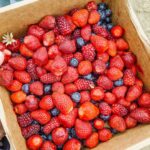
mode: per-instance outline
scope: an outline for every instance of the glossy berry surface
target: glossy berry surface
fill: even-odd
[[[76,58],[72,58],[70,61],[70,65],[74,67],[77,67],[79,63],[77,59]]]
[[[72,94],[71,97],[73,101],[77,103],[80,102],[81,96],[79,92],[76,92]]]

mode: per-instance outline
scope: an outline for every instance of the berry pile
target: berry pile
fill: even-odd
[[[10,97],[23,135],[26,140],[28,148],[32,150],[53,150],[58,149],[69,150],[79,150],[83,147],[93,148],[100,142],[105,142],[112,138],[115,133],[127,131],[126,130],[134,127],[139,123],[150,123],[150,94],[143,90],[143,83],[137,76],[137,71],[136,58],[133,53],[128,51],[129,47],[128,43],[123,39],[124,29],[118,25],[112,26],[111,19],[112,12],[105,3],[96,4],[93,0],[87,4],[85,8],[81,9],[73,9],[70,13],[63,16],[56,17],[50,16],[45,16],[39,23],[29,26],[26,37],[19,39],[14,39],[12,33],[3,36],[3,40],[0,44],[0,85],[4,86],[10,93]]]

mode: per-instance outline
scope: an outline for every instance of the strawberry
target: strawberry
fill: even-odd
[[[93,88],[94,88],[95,85],[94,85],[93,81],[88,80],[84,79],[77,79],[74,83],[76,86],[78,90],[89,90]]]
[[[91,10],[89,14],[88,21],[88,22],[90,25],[98,23],[98,22],[100,19],[100,15],[97,10]]]
[[[31,117],[30,113],[25,113],[17,117],[17,120],[21,128],[22,127],[26,127],[32,123],[33,119]]]
[[[124,66],[124,63],[122,59],[119,55],[114,56],[116,57],[111,58],[110,63],[110,67],[115,67],[121,70],[123,70]]]
[[[55,17],[48,15],[50,16],[46,16],[40,21],[39,26],[45,29],[48,29],[49,30],[54,28],[56,23]]]
[[[8,62],[10,66],[16,70],[17,70],[21,71],[26,69],[27,65],[27,62],[25,58],[21,56],[16,56],[18,57],[14,57],[10,58]]]
[[[115,103],[117,104],[113,104],[112,107],[112,113],[114,114],[122,117],[127,115],[128,111],[123,105],[119,104]]]
[[[87,139],[92,133],[92,126],[89,122],[83,121],[79,119],[76,119],[75,126],[75,131],[77,136],[81,139]]]
[[[125,119],[125,122],[128,129],[130,128],[134,128],[137,124],[137,121],[129,116],[128,115]]]
[[[108,48],[108,43],[107,39],[106,39],[101,36],[96,35],[92,35],[91,38],[91,42],[95,48],[98,53],[102,53],[106,51]]]
[[[82,104],[81,104],[79,108],[78,113],[80,119],[83,120],[87,121],[92,120],[95,118],[99,115],[99,110],[95,105],[90,102],[86,102]]]
[[[97,55],[97,59],[99,59],[106,63],[107,62],[109,61],[109,57],[108,53],[104,52],[105,53],[98,53]]]
[[[44,88],[42,83],[40,81],[36,81],[30,84],[30,92],[34,94],[39,96],[43,95],[43,88]]]
[[[58,115],[58,119],[60,123],[61,124],[63,124],[61,125],[67,128],[70,128],[74,126],[76,118],[77,118],[78,113],[78,109],[76,108],[72,110],[69,114],[65,115],[61,113]]]
[[[13,82],[13,75],[12,71],[6,70],[0,70],[0,85],[4,86],[8,86],[12,84],[11,83]]]
[[[61,55],[61,53],[58,48],[58,45],[54,45],[56,44],[53,45],[48,48],[48,56],[50,59],[54,59],[57,55]]]
[[[81,97],[80,102],[82,104],[85,102],[92,100],[91,99],[89,91],[81,91],[80,93]]]
[[[100,141],[105,142],[111,139],[112,138],[112,134],[110,130],[106,128],[105,128],[101,130],[100,129],[98,133],[99,139]]]
[[[57,92],[63,94],[65,90],[64,87],[63,83],[61,82],[56,82],[54,83],[53,83],[52,87],[52,91],[55,92]]]
[[[21,90],[22,86],[22,83],[16,80],[13,80],[11,84],[11,85],[8,86],[7,89],[12,92],[16,92],[20,90]]]
[[[69,140],[64,144],[63,150],[80,150],[81,149],[81,145],[80,141],[74,138],[73,138]]]
[[[45,74],[47,73],[46,69],[45,69],[41,67],[38,67],[37,65],[36,70],[36,74],[39,78]]]
[[[111,40],[109,40],[108,43],[108,48],[107,52],[109,55],[113,57],[116,56],[117,52],[117,48],[115,42]]]
[[[63,54],[63,56],[62,56],[67,64],[69,64],[72,58],[73,58],[73,54]]]
[[[97,101],[99,101],[103,99],[104,97],[104,92],[102,88],[100,87],[96,87],[92,89],[90,93],[91,99]]]
[[[99,77],[97,81],[98,86],[102,87],[103,89],[108,90],[112,89],[113,85],[113,83],[107,76],[103,75],[99,76]]]
[[[73,82],[77,79],[78,79],[79,76],[76,68],[70,67],[69,66],[67,70],[63,75],[61,81],[64,85],[65,84]]]
[[[150,94],[148,93],[143,93],[138,100],[138,104],[142,107],[148,107],[149,109],[150,105]]]
[[[93,10],[97,10],[97,4],[93,1],[91,1],[86,4],[86,9],[89,11]]]
[[[105,102],[101,102],[99,105],[99,108],[100,114],[106,115],[106,116],[111,114],[111,110],[112,111],[110,106]]]
[[[108,78],[109,78],[114,81],[115,81],[123,77],[123,73],[124,72],[120,71],[121,70],[115,67],[111,67],[107,72],[107,74]]]
[[[40,81],[43,83],[48,84],[53,83],[59,81],[60,81],[61,77],[59,76],[55,76],[55,75],[51,73],[47,73],[45,74],[40,77]]]
[[[133,102],[130,106],[129,108],[130,112],[136,109],[138,106],[136,102]]]
[[[93,148],[97,146],[99,141],[99,137],[97,132],[93,132],[86,140],[85,142],[85,146],[89,148]]]
[[[24,37],[24,43],[27,47],[28,48],[33,51],[35,51],[42,46],[41,45],[41,44],[38,38],[32,35],[28,35]]]
[[[27,108],[26,108],[25,104],[21,104],[23,103],[19,104],[18,104],[14,106],[14,109],[15,113],[21,115],[27,112]]]
[[[142,88],[137,85],[132,85],[134,86],[131,86],[128,90],[126,97],[126,100],[130,102],[131,102],[137,99],[138,97],[139,99],[139,97],[142,93]]]
[[[54,106],[53,101],[51,95],[47,95],[45,96],[40,100],[39,105],[40,108],[46,110],[51,110]]]
[[[78,39],[76,38],[81,37],[81,30],[77,28],[77,30],[76,28],[72,34],[72,38],[74,39]]]
[[[50,121],[51,117],[50,113],[45,110],[41,109],[39,109],[31,112],[31,116],[34,120],[38,121],[41,125],[44,125]]]
[[[121,98],[119,99],[118,99],[117,103],[122,105],[126,107],[127,109],[131,104],[131,103],[127,101],[126,100],[125,98]]]
[[[33,135],[32,136],[28,138],[26,143],[28,148],[32,150],[36,150],[40,148],[43,142],[43,140],[41,136],[37,134]]]
[[[66,129],[62,127],[57,127],[59,128],[55,128],[52,132],[52,136],[53,142],[57,145],[61,145],[65,143],[67,141],[68,137],[68,133]]]
[[[54,44],[55,40],[55,36],[54,31],[48,31],[50,32],[46,32],[43,36],[42,39],[43,37],[43,45],[46,46],[52,46],[50,45]]]
[[[57,108],[58,109],[64,114],[67,114],[73,110],[73,103],[68,95],[64,94],[57,93],[53,93],[52,95],[53,101],[55,105]]]
[[[62,35],[57,35],[55,38],[55,43],[59,46],[60,44],[64,45],[62,43],[67,39]]]
[[[136,108],[135,110],[131,111],[130,116],[134,119],[138,121],[136,122],[143,123],[150,123],[150,113],[148,109],[144,108]]]
[[[68,39],[64,40],[64,41],[60,43],[59,48],[60,51],[66,54],[74,53],[76,50],[76,45],[74,40],[69,40]]]
[[[24,102],[26,99],[26,94],[22,91],[19,91],[12,93],[10,97],[12,101],[13,102],[18,104]]]
[[[110,104],[110,105],[115,103],[116,102],[116,98],[115,94],[114,94],[110,92],[106,92],[104,96],[104,101],[109,104]]]
[[[119,87],[115,87],[112,91],[112,92],[116,97],[116,98],[120,99],[118,98],[124,98],[127,91],[127,87],[125,86],[117,86]]]
[[[93,64],[93,69],[96,74],[103,74],[106,68],[106,64],[101,60],[98,59],[94,61]]]
[[[44,141],[40,149],[43,150],[56,150],[56,145],[50,141]]]
[[[89,41],[90,39],[92,30],[90,25],[88,25],[84,26],[81,30],[81,36],[85,41]]]
[[[57,117],[55,117],[51,118],[51,119],[48,123],[43,126],[43,131],[46,135],[50,134],[52,130],[60,126],[60,125],[59,121]]]
[[[19,39],[14,39],[15,41],[8,45],[7,44],[7,49],[8,49],[13,52],[18,52],[19,48],[21,43]]]
[[[44,29],[40,27],[37,25],[32,25],[30,26],[29,26],[27,34],[30,35],[32,35],[36,37],[40,40],[41,40],[44,33],[45,33]]]
[[[6,45],[4,43],[0,42],[0,51],[4,51],[6,49]]]
[[[72,17],[73,21],[74,24],[79,27],[82,27],[86,25],[88,20],[89,12],[85,9],[81,9],[73,13]]]
[[[82,53],[84,52],[80,53],[82,52],[77,52],[74,54],[74,58],[75,58],[79,61],[77,62],[81,62],[83,59],[83,54]]]
[[[101,119],[98,118],[94,120],[94,127],[98,130],[105,128],[104,127],[104,121]]]
[[[65,86],[65,93],[67,94],[71,94],[77,91],[77,88],[75,84],[71,83],[67,84]]]
[[[137,85],[143,87],[143,83],[142,80],[141,80],[137,78],[135,80],[135,85]]]
[[[37,64],[38,66],[42,66],[46,64],[47,64],[48,60],[48,55],[47,51],[45,47],[42,47],[38,49],[37,50],[33,55],[33,59],[36,65]]]
[[[120,51],[128,50],[129,49],[129,45],[128,44],[124,39],[120,38],[116,40],[117,51],[118,50],[122,50]]]
[[[92,44],[88,44],[82,47],[82,53],[85,60],[93,61],[95,58],[96,54],[95,49]]]
[[[65,15],[65,18],[68,22],[72,31],[74,31],[76,29],[76,25],[73,23],[72,18],[71,16],[67,15]]]
[[[92,71],[92,63],[90,61],[86,60],[85,61],[81,61],[78,66],[78,71],[80,75],[86,75],[91,73]]]
[[[40,125],[36,124],[32,124],[34,125],[30,125],[26,127],[21,129],[22,134],[25,139],[26,137],[26,139],[35,134],[39,134],[38,133],[40,130]]]
[[[52,73],[57,76],[59,76],[63,75],[66,70],[67,72],[67,65],[64,59],[60,56],[56,56],[52,63],[51,64],[51,68],[50,68]]]
[[[114,26],[111,30],[111,34],[114,36],[112,37],[118,38],[122,37],[124,33],[124,29],[119,25]]]
[[[28,57],[32,57],[33,55],[33,51],[32,51],[26,47],[27,46],[23,43],[22,43],[19,49],[20,50],[20,54],[23,56]]]
[[[5,60],[5,56],[4,53],[0,51],[0,66],[3,64],[6,59]]]
[[[123,80],[124,84],[124,85],[131,86],[135,84],[135,76],[131,69],[126,69],[124,72]]]

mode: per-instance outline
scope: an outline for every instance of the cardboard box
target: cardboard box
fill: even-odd
[[[23,36],[25,32],[28,25],[38,22],[43,16],[48,15],[58,15],[66,13],[71,9],[75,7],[83,7],[89,0],[25,0],[27,1],[20,2],[11,6],[0,9],[0,35],[7,32],[14,32],[15,36],[19,37]],[[130,0],[107,0],[107,2],[111,8],[113,12],[113,18],[114,22],[123,26],[126,30],[125,37],[129,43],[131,51],[137,56],[138,62],[142,69],[144,74],[139,73],[139,75],[143,81],[147,90],[150,90],[150,79],[149,81],[150,73],[150,69],[149,65],[150,61],[149,47],[145,42],[144,44],[139,36],[139,31],[137,32],[134,24],[135,22],[131,15]],[[133,149],[137,150],[145,145],[148,145],[150,142],[150,125],[141,125],[133,129],[129,130],[124,133],[117,135],[107,142],[101,144],[94,150],[133,150]],[[12,149],[19,150],[27,150],[26,146],[25,141],[21,134],[20,128],[17,122],[15,112],[14,114],[11,102],[9,98],[9,94],[4,88],[0,87],[0,114],[4,128],[10,141],[12,145]],[[101,0],[97,0],[98,3]]]

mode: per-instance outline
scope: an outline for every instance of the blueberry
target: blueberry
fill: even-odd
[[[107,17],[112,15],[112,13],[111,9],[106,9],[106,11],[105,12]]]
[[[107,121],[109,120],[110,116],[109,115],[105,116],[107,115],[102,115],[101,113],[100,117],[102,120]]]
[[[106,23],[103,23],[102,26],[103,28],[107,29],[107,27]]]
[[[90,101],[95,105],[97,104],[97,102],[93,100]]]
[[[97,24],[97,25],[101,26],[103,24],[103,20],[100,20]]]
[[[57,148],[57,150],[62,150],[63,148],[63,146],[62,145],[58,145]]]
[[[115,87],[116,86],[122,86],[123,84],[123,79],[120,79],[114,82]]]
[[[73,138],[77,137],[76,134],[74,127],[73,129],[72,127],[69,131],[69,135]]]
[[[7,140],[6,136],[4,136],[1,141],[2,142],[1,146],[2,145],[0,148],[2,147],[2,150],[10,150],[10,145],[8,139]]]
[[[112,128],[110,129],[113,134],[117,134],[119,132],[115,129]]]
[[[71,96],[72,100],[77,103],[80,102],[81,96],[79,92],[74,92]]]
[[[110,30],[112,29],[113,25],[114,24],[110,23],[108,24],[107,25],[107,29]]]
[[[22,87],[22,91],[23,91],[27,94],[29,94],[30,91],[29,88],[30,85],[28,84],[24,84]]]
[[[93,80],[94,78],[95,77],[91,74],[90,74],[83,76],[83,78],[89,80]]]
[[[47,140],[47,136],[44,134],[43,134],[40,136],[44,139],[42,140]]]
[[[69,135],[68,138],[69,140],[73,138]]]
[[[0,142],[0,148],[4,145],[2,144],[4,143]]]
[[[110,23],[111,22],[111,18],[110,17],[106,17],[105,19],[106,23]]]
[[[70,61],[70,65],[74,67],[77,67],[79,63],[77,59],[76,58],[72,58]]]
[[[76,39],[78,49],[79,48],[80,48],[85,45],[85,40],[84,42],[83,38],[80,37]]]
[[[51,141],[52,139],[52,137],[50,133],[47,137],[47,139]]]
[[[25,42],[24,41],[24,37],[21,37],[20,40],[21,43]]]
[[[110,64],[110,62],[107,62],[106,64],[106,68],[108,68]]]
[[[34,120],[32,123],[33,124],[40,124],[38,122]]]
[[[51,89],[51,85],[49,83],[48,85],[44,85],[44,93],[46,94],[50,94]]]
[[[107,8],[107,4],[105,3],[100,3],[98,7],[99,10],[105,10]]]
[[[101,20],[105,20],[106,16],[106,15],[105,11],[99,11],[99,12],[101,16]]]
[[[51,110],[51,113],[53,117],[57,116],[60,112],[57,108],[55,108]]]

